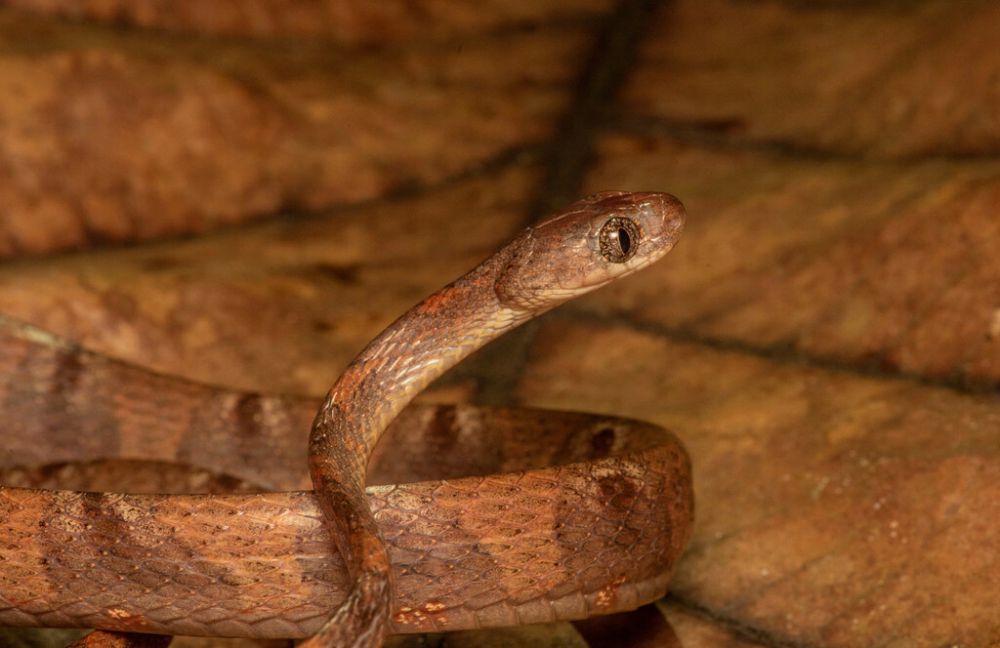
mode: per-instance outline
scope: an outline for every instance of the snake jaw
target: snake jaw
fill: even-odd
[[[598,288],[618,278],[642,269],[658,260],[674,246],[683,229],[686,213],[679,200],[666,193],[639,193],[605,192],[580,200],[559,213],[529,228],[509,245],[506,264],[495,281],[495,292],[503,306],[536,315],[567,300]],[[618,257],[608,254],[607,229],[611,225],[625,231],[627,245],[632,246]]]

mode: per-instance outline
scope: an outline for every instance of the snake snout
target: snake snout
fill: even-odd
[[[655,192],[634,194],[641,211],[647,214],[647,221],[648,235],[652,239],[666,239],[671,245],[678,239],[684,228],[687,217],[686,209],[679,199],[669,193]]]

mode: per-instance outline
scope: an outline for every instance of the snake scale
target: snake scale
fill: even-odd
[[[370,343],[348,367],[320,405],[305,399],[233,392],[157,375],[89,353],[34,328],[0,320],[0,405],[3,417],[0,469],[114,458],[186,463],[212,469],[279,492],[190,495],[121,494],[0,487],[0,625],[89,627],[107,630],[243,637],[311,637],[304,646],[379,646],[386,632],[420,632],[561,620],[630,609],[661,596],[691,530],[693,507],[689,461],[677,439],[657,426],[613,417],[522,409],[408,405],[431,381],[486,342],[562,302],[651,264],[672,248],[683,227],[684,209],[669,194],[608,192],[582,200],[532,226],[471,272],[420,303]],[[310,475],[304,475],[300,454],[308,442]]]

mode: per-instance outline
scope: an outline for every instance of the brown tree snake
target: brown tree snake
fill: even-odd
[[[186,462],[283,492],[212,495],[148,495],[0,487],[0,625],[88,627],[107,630],[244,637],[311,637],[303,646],[380,646],[386,633],[486,627],[568,619],[633,608],[663,595],[675,562],[690,533],[693,509],[688,458],[674,437],[657,426],[608,416],[463,406],[407,406],[429,383],[483,344],[562,302],[647,266],[671,250],[684,225],[684,208],[669,194],[608,192],[579,201],[528,229],[472,271],[424,300],[376,337],[348,366],[317,410],[308,439],[312,492],[290,490],[307,486],[300,455],[315,403],[302,399],[233,392],[160,376],[82,351],[31,327],[0,320],[0,404],[3,414],[1,468],[114,458]]]

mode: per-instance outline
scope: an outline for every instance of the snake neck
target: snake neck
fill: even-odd
[[[341,483],[362,488],[368,457],[385,428],[415,397],[434,380],[483,345],[521,323],[532,316],[503,306],[494,291],[495,278],[508,260],[503,253],[494,256],[458,280],[435,293],[403,315],[365,347],[351,363],[331,389],[317,417],[310,440],[310,452],[313,457],[327,456],[336,462]]]
[[[310,470],[320,506],[327,518],[334,522],[331,532],[355,583],[337,612],[308,646],[325,647],[344,645],[355,647],[380,646],[386,629],[391,602],[390,561],[377,524],[368,507],[364,489],[368,458],[386,427],[422,389],[469,354],[531,316],[502,306],[495,289],[496,279],[508,260],[509,253],[502,251],[460,279],[422,301],[378,336],[354,359],[328,393],[310,433]]]

